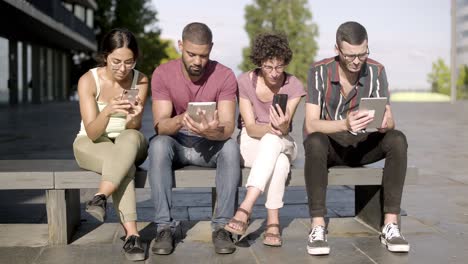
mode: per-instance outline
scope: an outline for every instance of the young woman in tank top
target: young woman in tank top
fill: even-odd
[[[148,143],[142,133],[138,131],[141,127],[143,110],[148,90],[148,77],[134,69],[139,53],[137,42],[133,34],[125,29],[113,29],[104,37],[100,52],[101,65],[85,73],[79,80],[78,88],[80,111],[82,119],[81,128],[73,144],[74,155],[79,166],[84,169],[94,171],[102,175],[98,191],[92,199],[86,203],[86,211],[102,223],[106,218],[107,198],[112,195],[112,201],[126,235],[123,247],[126,257],[130,260],[143,260],[145,255],[136,224],[137,217],[134,184],[134,176],[136,167],[146,159]],[[126,94],[135,96],[127,98]]]

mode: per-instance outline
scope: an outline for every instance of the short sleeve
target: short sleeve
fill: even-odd
[[[222,85],[218,98],[218,101],[226,100],[229,101],[236,101],[237,94],[238,90],[238,86],[237,81],[234,74],[231,69],[227,71],[227,76],[225,80]]]
[[[323,91],[323,81],[319,73],[319,68],[324,66],[320,66],[318,67],[313,66],[309,69],[308,73],[307,82],[307,95],[306,102],[309,103],[313,104],[320,105],[322,101]]]
[[[250,72],[246,72],[246,73],[241,74],[238,79],[238,81],[239,97],[242,98],[249,99],[249,86],[250,88],[249,82],[250,78],[249,77]]]
[[[378,83],[376,83],[374,91],[372,91],[372,97],[387,97],[389,103],[390,99],[389,97],[390,97],[386,72],[384,67],[382,67],[378,75],[378,77],[376,81]]]
[[[304,87],[301,81],[300,80],[293,76],[290,77],[291,86],[289,90],[288,95],[289,99],[293,99],[298,97],[302,97],[306,95],[306,93],[304,89]]]
[[[157,67],[154,71],[152,77],[151,83],[152,99],[155,100],[171,100],[171,98],[170,93],[164,80],[163,77],[164,76],[162,67]]]

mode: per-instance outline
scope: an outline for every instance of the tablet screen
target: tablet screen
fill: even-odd
[[[361,100],[359,106],[359,111],[368,110],[370,115],[373,115],[374,119],[371,123],[368,124],[367,129],[376,129],[381,127],[383,121],[385,110],[386,105],[388,100],[387,97],[381,97],[377,98],[361,98]]]

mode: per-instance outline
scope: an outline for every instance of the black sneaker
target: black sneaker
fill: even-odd
[[[104,222],[106,218],[106,209],[107,199],[105,195],[103,194],[98,194],[100,195],[95,195],[92,200],[87,202],[85,211],[94,217],[101,222]]]
[[[142,245],[141,238],[138,236],[132,235],[126,239],[124,244],[123,246],[123,250],[127,259],[133,261],[140,261],[145,259],[145,253],[144,249]]]
[[[390,223],[388,224],[387,224],[383,227],[382,232],[380,238],[382,244],[386,245],[387,249],[392,252],[408,252],[410,248],[409,244],[401,234],[398,225],[394,223]]]
[[[308,239],[307,250],[308,254],[313,255],[328,255],[330,251],[330,248],[328,244],[326,234],[326,230],[324,226],[318,225],[313,228],[309,235]]]
[[[215,250],[216,253],[221,254],[229,254],[233,253],[236,249],[232,239],[232,234],[224,229],[225,228],[220,228],[212,232],[212,240]]]
[[[153,254],[164,255],[166,255],[171,254],[174,248],[174,241],[172,233],[170,226],[169,228],[165,228],[156,233],[157,234],[153,244],[152,249]]]

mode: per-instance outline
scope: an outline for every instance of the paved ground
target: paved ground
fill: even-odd
[[[254,217],[257,218],[248,230],[253,232],[240,243],[236,253],[229,256],[217,256],[212,249],[209,227],[209,193],[202,189],[178,190],[174,198],[177,206],[173,213],[181,220],[184,238],[177,246],[175,253],[169,256],[148,256],[146,263],[274,263],[297,262],[330,263],[465,263],[468,256],[468,201],[466,197],[468,180],[468,116],[468,102],[459,102],[453,105],[445,103],[394,103],[394,110],[398,127],[407,134],[409,145],[409,164],[420,168],[419,185],[405,187],[402,207],[409,213],[403,220],[404,234],[411,244],[411,252],[407,254],[392,254],[379,244],[376,233],[350,217],[353,211],[353,189],[349,187],[337,187],[329,190],[328,201],[331,216],[329,240],[333,251],[328,257],[312,257],[306,254],[305,247],[308,225],[305,191],[301,188],[290,188],[286,194],[286,207],[281,211],[284,243],[283,248],[266,248],[261,243],[261,238],[264,210],[260,200]],[[115,215],[102,226],[82,212],[82,224],[71,245],[60,247],[47,247],[47,230],[43,191],[0,191],[0,263],[121,263],[126,261],[120,252],[122,234]],[[0,107],[0,159],[33,159],[72,158],[71,145],[79,127],[79,116],[77,103],[54,103],[13,108]],[[153,236],[151,203],[148,190],[138,190],[137,194],[141,233],[148,242]],[[300,142],[303,110],[299,109],[295,122],[294,137]],[[151,115],[148,106],[143,131],[147,137],[152,136]],[[94,190],[82,191],[82,200],[88,199]]]

